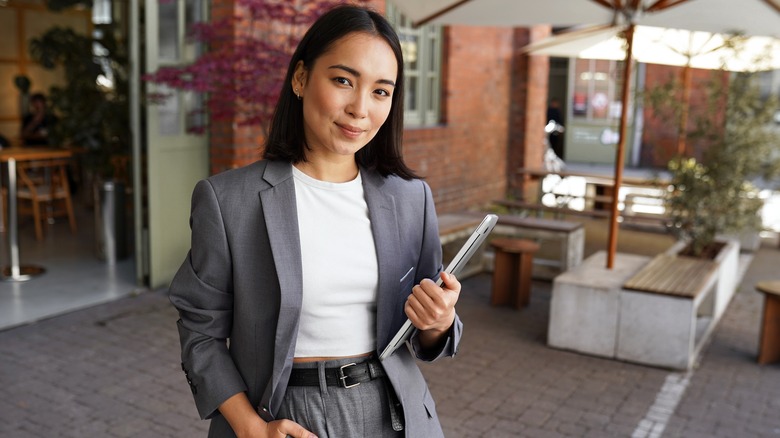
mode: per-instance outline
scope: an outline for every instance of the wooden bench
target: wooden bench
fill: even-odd
[[[652,259],[648,264],[624,283],[620,297],[621,303],[620,326],[616,357],[625,360],[679,368],[690,368],[695,362],[715,326],[715,304],[718,263],[714,261],[666,254],[660,254]]]
[[[606,210],[578,210],[566,207],[553,207],[542,204],[515,200],[494,200],[493,203],[499,206],[504,207],[512,211],[525,211],[530,210],[539,213],[552,213],[556,219],[564,215],[569,215],[590,217],[597,218],[609,218],[610,212]]]
[[[654,293],[664,294],[694,299],[702,293],[706,293],[706,289],[709,285],[717,267],[715,262],[711,260],[704,260],[686,257],[680,257],[667,254],[661,254],[655,258],[639,272],[624,283],[625,289]]]
[[[467,238],[474,230],[481,221],[482,217],[477,215],[469,214],[462,214],[453,213],[449,214],[443,214],[438,216],[439,234],[442,246],[456,240]]]
[[[760,332],[760,339],[758,359],[757,360],[759,364],[766,364],[780,362],[780,281],[763,281],[756,284],[756,290],[765,294],[763,313]]]
[[[438,215],[439,233],[443,254],[443,263],[445,268],[468,238],[481,222],[484,216],[468,213],[463,214],[455,213]],[[460,280],[483,271],[485,269],[484,262],[485,245],[482,245],[472,257],[458,276]]]
[[[534,257],[534,264],[533,277],[543,279],[550,279],[582,263],[584,252],[585,232],[583,224],[579,222],[511,215],[499,215],[494,234],[529,239],[541,244],[541,248]]]
[[[541,244],[542,248],[535,254],[533,266],[533,277],[541,279],[550,279],[582,262],[584,251],[585,232],[583,224],[578,222],[503,214],[499,215],[498,222],[491,236],[504,236],[532,240]],[[445,266],[457,252],[468,237],[484,217],[484,213],[474,212],[447,213],[439,216],[439,233],[444,255]],[[480,272],[486,268],[483,259],[486,245],[483,245],[473,257],[460,276],[461,278]]]
[[[579,210],[570,208],[565,206],[557,207],[548,206],[543,204],[513,200],[496,200],[492,202],[499,206],[506,208],[510,211],[525,212],[531,211],[539,215],[546,213],[552,214],[555,219],[565,216],[574,216],[587,217],[601,219],[608,219],[612,213],[608,210],[595,209]],[[670,226],[670,219],[663,215],[634,212],[629,213],[621,212],[619,222],[621,226],[628,226],[640,228],[648,228],[665,230]]]

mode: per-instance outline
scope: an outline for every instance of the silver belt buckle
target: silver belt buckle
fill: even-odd
[[[358,364],[354,363],[350,363],[340,367],[338,373],[341,386],[346,389],[358,386],[360,385],[360,382],[355,383],[350,385],[347,384],[346,379],[349,377],[344,374],[344,369],[352,366],[356,366]]]

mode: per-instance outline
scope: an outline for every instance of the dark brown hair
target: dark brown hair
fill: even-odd
[[[332,9],[319,18],[307,31],[291,58],[279,99],[276,106],[265,147],[264,158],[270,160],[282,160],[294,163],[305,161],[306,144],[304,134],[303,111],[302,101],[298,100],[290,87],[297,64],[302,61],[305,68],[310,69],[319,57],[329,50],[338,40],[352,33],[366,33],[380,37],[388,43],[396,58],[398,72],[392,97],[392,105],[388,118],[371,141],[356,153],[357,163],[370,169],[374,169],[384,176],[393,174],[408,180],[418,176],[405,164],[402,155],[404,83],[402,52],[397,34],[387,20],[375,11],[352,5],[342,5]]]

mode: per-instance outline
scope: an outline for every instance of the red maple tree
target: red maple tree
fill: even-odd
[[[206,49],[191,65],[163,67],[143,78],[147,81],[166,85],[171,88],[201,93],[205,99],[205,110],[212,122],[225,121],[241,126],[258,126],[265,133],[281,88],[289,59],[306,29],[327,10],[344,1],[332,0],[287,1],[283,0],[236,0],[236,7],[233,16],[194,25],[189,31],[189,37],[203,44]],[[203,132],[205,128],[195,126],[190,131]],[[350,3],[366,3],[368,0],[357,0]]]

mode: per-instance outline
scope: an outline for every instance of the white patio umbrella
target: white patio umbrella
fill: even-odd
[[[633,55],[635,60],[642,63],[681,66],[702,69],[722,69],[730,71],[759,71],[780,69],[780,39],[762,36],[746,36],[645,26],[635,26]],[[626,42],[622,34],[625,30],[625,26],[590,26],[582,28],[573,29],[530,44],[524,48],[524,52],[540,55],[589,59],[624,60],[626,55]]]
[[[678,66],[683,66],[682,77],[683,88],[682,111],[679,127],[678,154],[684,156],[686,144],[686,130],[691,87],[691,68],[745,72],[780,69],[780,40],[772,37],[735,35],[644,26],[634,26],[633,53],[637,62]],[[524,46],[523,52],[531,54],[573,58],[615,60],[624,60],[626,56],[625,26],[592,26],[568,31]]]
[[[458,24],[467,25],[523,27],[539,24],[549,24],[557,26],[594,25],[611,26],[624,26],[626,43],[624,77],[622,83],[622,110],[620,120],[620,137],[616,150],[614,187],[607,254],[607,268],[613,268],[617,242],[618,203],[617,198],[622,181],[629,87],[634,54],[633,48],[636,25],[642,25],[720,33],[732,33],[736,31],[749,35],[780,37],[780,0],[546,0],[542,2],[535,0],[392,0],[405,15],[416,25],[431,23],[446,25]]]

